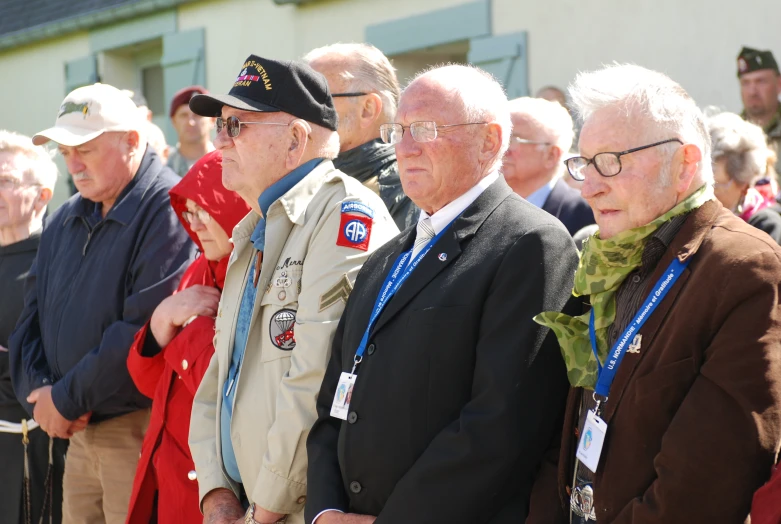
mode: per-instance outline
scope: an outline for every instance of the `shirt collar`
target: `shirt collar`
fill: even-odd
[[[490,173],[480,180],[476,185],[432,215],[427,215],[429,214],[421,209],[418,222],[430,217],[432,226],[437,235],[446,227],[468,207],[494,182],[498,179],[499,173],[497,172]]]
[[[123,190],[105,218],[126,225],[131,222],[139,207],[148,187],[157,177],[162,166],[156,153],[152,150],[147,148],[136,174]],[[71,218],[80,217],[89,219],[95,212],[97,203],[79,196],[77,201],[71,209],[65,221]]]
[[[284,195],[295,186],[318,165],[322,162],[323,158],[315,158],[299,166],[264,190],[257,200],[263,217],[257,224],[250,238],[250,240],[258,251],[262,251],[265,243],[265,218],[270,207],[273,203]]]
[[[526,200],[537,207],[542,208],[545,203],[550,195],[554,187],[558,181],[558,177],[553,177],[551,180],[528,196]]]

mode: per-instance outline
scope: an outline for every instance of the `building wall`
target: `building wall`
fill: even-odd
[[[52,125],[65,93],[64,63],[73,57],[85,55],[89,48],[88,35],[84,32],[0,53],[0,98],[3,102],[0,111],[0,129],[6,129],[30,136]],[[58,181],[51,209],[58,207],[69,195],[66,182],[64,164],[57,154],[61,176]]]

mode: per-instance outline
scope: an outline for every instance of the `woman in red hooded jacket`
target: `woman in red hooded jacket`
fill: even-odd
[[[188,444],[189,422],[194,395],[213,355],[214,320],[232,247],[229,239],[234,227],[250,210],[238,195],[224,188],[222,183],[221,152],[215,151],[202,157],[170,192],[171,204],[184,227],[200,248],[201,253],[186,271],[176,293],[159,304],[148,323],[137,334],[128,356],[128,370],[140,392],[153,399],[151,420],[143,442],[141,457],[137,468],[126,524],[198,522],[202,520],[199,505],[197,480]]]

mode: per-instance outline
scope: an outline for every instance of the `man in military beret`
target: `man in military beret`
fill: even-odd
[[[781,149],[781,104],[778,99],[781,94],[781,75],[778,64],[770,51],[765,51],[744,47],[738,57],[738,75],[744,109],[742,116],[747,120],[763,128],[768,137],[769,143],[778,154]],[[781,154],[775,166],[776,172],[781,172]]]
[[[216,147],[223,152],[223,184],[238,193],[253,209],[233,231],[234,251],[229,262],[215,328],[215,353],[194,400],[189,441],[196,471],[205,523],[231,524],[242,518],[247,524],[276,522],[303,523],[307,489],[307,435],[317,417],[315,403],[329,357],[331,342],[358,272],[369,254],[399,232],[380,197],[353,178],[335,169],[332,161],[339,153],[338,118],[325,78],[305,64],[272,60],[252,55],[244,62],[228,95],[195,95],[188,105],[198,115],[217,118]]]

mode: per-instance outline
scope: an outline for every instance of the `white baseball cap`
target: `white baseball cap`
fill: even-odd
[[[50,140],[65,146],[79,146],[97,137],[105,132],[137,130],[141,129],[139,114],[133,101],[124,93],[111,85],[98,83],[78,88],[67,95],[60,107],[54,126],[35,134],[32,139],[34,145],[43,145]]]

